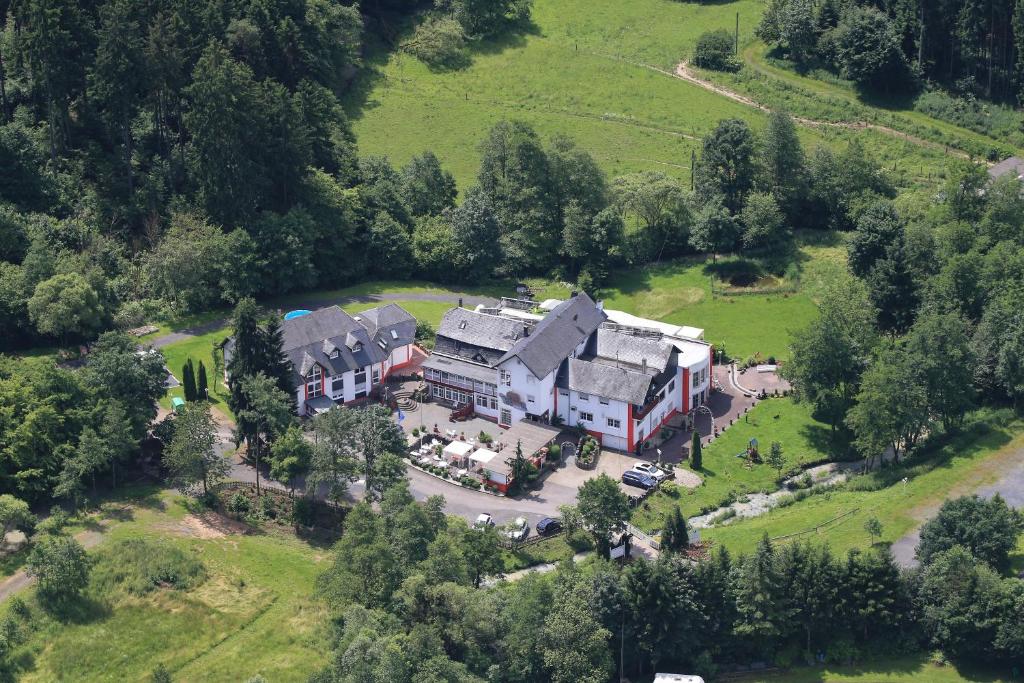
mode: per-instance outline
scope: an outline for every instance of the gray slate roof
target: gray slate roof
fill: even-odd
[[[488,314],[480,313],[462,308],[452,308],[445,313],[438,329],[433,353],[452,357],[493,367],[515,343],[519,339],[523,337],[525,327],[523,322]]]
[[[474,380],[493,385],[497,383],[497,373],[495,369],[463,360],[433,353],[422,363],[422,368],[430,368],[459,375]]]
[[[635,405],[641,405],[645,403],[648,391],[654,378],[650,375],[634,370],[607,364],[573,358],[569,360],[566,386],[571,390],[609,399],[621,401]]]
[[[581,343],[597,330],[607,317],[586,293],[582,293],[559,304],[535,326],[528,336],[521,339],[498,361],[502,362],[517,356],[537,378],[543,378],[557,368],[572,352]]]
[[[398,305],[393,303],[389,303],[383,306],[369,309],[356,314],[353,318],[366,328],[372,339],[374,344],[379,346],[380,341],[385,342],[386,346],[385,352],[389,353],[395,348],[414,343],[416,330],[416,320],[413,316]]]
[[[669,364],[674,348],[671,344],[654,338],[637,336],[614,330],[602,328],[598,330],[596,337],[596,356],[618,363],[631,365],[638,369],[642,366],[645,359],[649,370],[653,375],[665,371]]]
[[[296,384],[301,384],[315,362],[324,367],[328,375],[336,375],[381,362],[387,358],[395,347],[414,343],[416,319],[395,303],[357,314],[357,319],[336,306],[320,309],[308,314],[282,322],[283,350],[293,364]],[[337,357],[330,357],[336,351]]]
[[[1011,173],[1016,177],[1024,176],[1024,159],[1014,156],[1006,159],[990,168],[989,173],[990,178],[995,179]]]

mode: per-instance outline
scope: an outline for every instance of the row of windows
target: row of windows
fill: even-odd
[[[443,387],[439,385],[433,385],[433,393],[434,397],[454,402],[460,404],[470,403],[473,397],[469,394],[450,387]]]
[[[488,395],[496,395],[496,386],[493,384],[470,379],[458,374],[445,371],[441,371],[433,368],[427,368],[425,371],[425,378],[429,381],[437,381],[462,387],[473,391],[477,393],[484,393]]]
[[[698,372],[694,372],[692,376],[693,378],[693,387],[695,388],[703,384],[707,379],[708,370],[706,367]]]
[[[476,405],[483,408],[488,408],[491,410],[497,410],[498,406],[497,398],[491,397],[481,394],[476,394]]]
[[[594,421],[594,417],[593,413],[584,411],[579,411],[579,421],[587,423],[591,423]],[[606,418],[606,426],[610,428],[619,429],[621,428],[621,422],[619,419],[611,418]]]
[[[314,365],[307,378],[306,390],[307,398],[315,398],[323,395],[324,391],[324,382],[323,371],[319,365]],[[344,380],[343,376],[336,376],[331,379],[330,391],[332,395],[344,394]],[[354,373],[356,387],[366,382],[366,372],[364,368]],[[372,384],[379,384],[381,377],[381,373],[379,368],[372,369]]]

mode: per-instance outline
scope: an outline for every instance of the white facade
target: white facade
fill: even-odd
[[[508,426],[525,418],[529,415],[541,417],[546,414],[549,420],[554,413],[554,391],[557,368],[543,378],[537,378],[518,357],[513,357],[498,366],[499,425]]]

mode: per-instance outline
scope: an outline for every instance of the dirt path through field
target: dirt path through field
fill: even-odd
[[[970,155],[965,152],[942,145],[886,126],[862,121],[854,122],[838,122],[817,120],[793,115],[794,122],[808,127],[821,128],[838,128],[850,130],[872,130],[926,147],[942,150],[964,159],[971,159]],[[742,94],[714,83],[697,75],[689,66],[685,60],[677,65],[674,73],[651,66],[647,67],[680,79],[737,102],[770,113],[770,108]]]

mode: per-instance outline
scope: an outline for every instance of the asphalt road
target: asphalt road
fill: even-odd
[[[1001,495],[1012,508],[1024,509],[1024,449],[1020,449],[1012,457],[1012,463],[997,481],[992,484],[978,488],[974,493],[984,498],[991,498],[997,493]],[[891,550],[896,561],[899,565],[906,567],[914,567],[918,565],[915,555],[915,551],[920,539],[920,526],[919,526],[892,544]],[[938,512],[938,505],[927,510],[924,515],[925,522]]]

